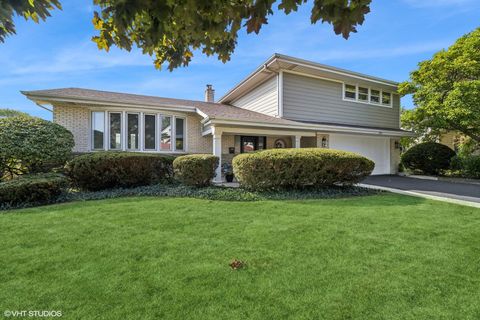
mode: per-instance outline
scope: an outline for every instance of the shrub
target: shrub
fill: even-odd
[[[29,172],[31,173],[46,172],[55,167],[62,166],[69,159],[74,143],[73,134],[60,125],[38,118],[23,116],[15,116],[17,117],[4,118],[0,119],[0,161],[2,161],[0,167],[12,176]]]
[[[421,143],[407,150],[402,156],[402,164],[407,168],[411,170],[418,170],[426,174],[437,174],[442,170],[449,169],[452,158],[455,156],[455,152],[447,146],[433,142],[424,142],[426,143]]]
[[[98,152],[80,155],[69,161],[65,167],[65,173],[70,179],[74,185],[82,189],[93,191],[115,188],[126,188],[167,182],[171,180],[173,176],[173,171],[172,164],[174,157],[167,155],[142,153],[122,152]]]
[[[370,160],[355,153],[328,149],[306,148],[304,149],[277,149],[238,155],[233,160],[234,173],[237,179],[244,188],[255,190],[284,189],[295,189],[307,187],[318,187],[331,186],[339,184],[350,185],[360,182],[374,170],[374,163]]]
[[[50,173],[32,174],[21,176],[5,182],[0,183],[0,205],[6,207],[13,206],[18,207],[19,205],[23,206],[32,205],[54,203],[60,196],[66,187],[67,185],[67,179],[62,175]]]
[[[480,156],[476,155],[471,155],[469,156],[460,157],[456,157],[452,160],[451,169],[454,170],[459,171],[462,176],[467,178],[480,179]]]
[[[210,185],[211,181],[215,175],[215,171],[219,164],[219,158],[215,156],[207,154],[193,154],[191,155],[181,156],[175,159],[173,163],[175,175],[175,178],[184,184],[191,186],[201,187]]]

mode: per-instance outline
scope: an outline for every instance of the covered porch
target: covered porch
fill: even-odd
[[[238,154],[251,152],[261,150],[279,148],[291,148],[328,147],[328,134],[319,134],[315,131],[305,130],[295,130],[268,128],[262,128],[222,126],[215,125],[210,127],[208,134],[212,134],[212,150],[214,155],[219,157],[220,163],[213,181],[217,183],[223,182],[222,166],[226,163],[231,163],[233,158]]]

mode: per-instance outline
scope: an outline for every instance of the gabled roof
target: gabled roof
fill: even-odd
[[[200,101],[159,97],[124,93],[111,92],[78,88],[62,88],[58,89],[29,91],[22,91],[22,93],[32,100],[39,103],[46,103],[65,102],[76,103],[80,105],[84,104],[119,105],[126,107],[140,108],[144,107],[167,108],[182,112],[196,112],[208,120],[219,119],[282,125],[294,125],[304,127],[312,127],[303,123],[270,116],[260,113],[225,104],[217,103],[211,103]]]
[[[328,79],[340,82],[348,82],[362,84],[375,85],[382,89],[396,91],[398,86],[398,82],[343,69],[315,62],[297,58],[281,54],[276,53],[268,59],[244,79],[218,100],[222,103],[229,103],[240,97],[253,88],[275,75],[281,71],[292,72]]]

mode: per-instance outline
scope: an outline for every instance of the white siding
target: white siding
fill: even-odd
[[[273,77],[266,81],[236,100],[232,101],[232,105],[242,108],[261,113],[272,116],[278,116],[278,90],[277,77]]]

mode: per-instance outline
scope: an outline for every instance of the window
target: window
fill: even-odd
[[[264,136],[241,136],[240,140],[241,142],[241,153],[248,153],[253,152],[258,150],[262,150],[266,149],[266,137]]]
[[[105,113],[103,112],[92,112],[92,149],[97,150],[104,149],[104,144],[105,124]]]
[[[122,129],[121,131],[122,124],[121,126],[122,120],[121,122],[122,114],[120,113],[109,113],[109,117],[110,139],[110,143],[109,148],[113,150],[118,150],[122,149],[122,133],[121,135]]]
[[[358,100],[361,101],[368,102],[369,98],[369,90],[368,88],[360,87],[358,89]]]
[[[153,115],[148,114],[144,115],[144,149],[147,150],[155,150],[156,148],[156,116],[154,115]]]
[[[345,98],[347,99],[351,99],[356,100],[356,86],[352,85],[345,84]]]
[[[380,92],[381,91],[372,89],[370,92],[370,102],[372,103],[376,103],[376,104],[380,103]]]
[[[161,129],[160,146],[160,150],[171,150],[172,145],[171,144],[171,132],[172,134],[171,125],[171,117],[169,116],[161,116]]]
[[[135,150],[139,149],[139,136],[138,138],[139,132],[139,114],[129,113],[127,115],[127,148],[130,150]]]
[[[182,118],[175,118],[175,150],[179,151],[183,151],[184,149],[184,126],[185,120]]]
[[[382,104],[385,105],[390,106],[391,104],[391,93],[386,92],[382,92]]]

